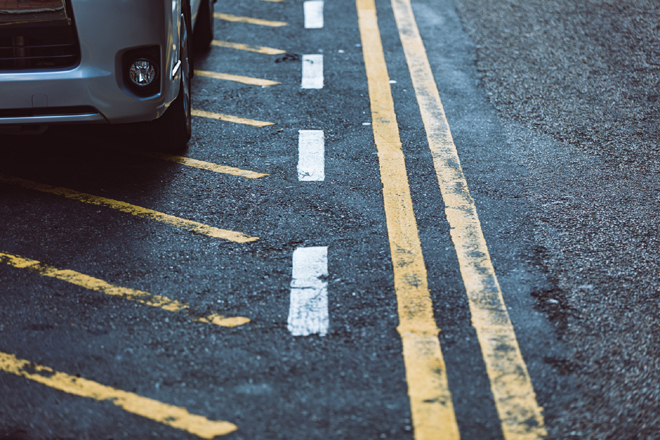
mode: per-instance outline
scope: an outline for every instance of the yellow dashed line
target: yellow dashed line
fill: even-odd
[[[235,123],[240,124],[261,127],[272,125],[275,123],[262,121],[243,118],[231,115],[222,114],[193,109],[192,110],[192,115],[195,116]]]
[[[473,323],[480,343],[503,433],[506,440],[534,440],[543,438],[547,435],[542,414],[508,314],[481,228],[474,202],[470,195],[434,78],[409,0],[391,0],[400,35],[427,135],[429,145],[446,209],[446,214],[469,302]]]
[[[177,217],[146,208],[115,200],[84,193],[68,189],[35,182],[20,178],[0,175],[0,182],[17,185],[26,188],[65,197],[74,200],[95,205],[106,207],[143,218],[163,223],[196,233],[239,243],[243,243],[258,240],[258,237],[252,237],[238,232],[217,228],[193,221]]]
[[[93,381],[53,370],[49,367],[40,365],[18,358],[14,355],[0,352],[0,371],[16,375],[67,393],[82,397],[90,398],[100,402],[110,403],[126,411],[183,431],[190,433],[204,439],[212,439],[217,436],[225,435],[238,430],[237,425],[224,421],[212,421],[202,416],[189,413],[186,408],[174,406],[132,393],[112,388]]]
[[[252,179],[256,179],[268,176],[269,174],[260,173],[252,171],[226,166],[216,164],[198,160],[184,157],[155,152],[139,152],[140,155],[169,161],[183,165],[196,168],[223,174],[227,174]]]
[[[232,15],[223,13],[214,13],[214,18],[232,22],[236,22],[245,23],[264,26],[275,27],[279,27],[286,26],[289,24],[285,22],[268,20],[249,17]]]
[[[108,295],[115,296],[172,312],[185,312],[189,309],[189,305],[166,297],[134,289],[113,285],[102,280],[70,270],[62,270],[42,263],[38,261],[12,254],[0,252],[0,262],[19,269],[26,269],[39,275],[53,278]],[[227,317],[217,314],[213,314],[202,318],[192,318],[197,322],[203,322],[225,327],[235,327],[250,322],[249,318],[239,317]]]
[[[249,77],[230,74],[195,70],[195,75],[198,76],[208,77],[217,79],[230,81],[237,82],[250,85],[254,85],[264,87],[281,84],[280,82],[263,79]]]
[[[438,337],[438,329],[433,316],[433,309],[427,282],[427,275],[414,213],[391,90],[377,19],[375,0],[357,0],[358,19],[361,36],[371,104],[373,131],[379,159],[386,217],[393,267],[399,319],[398,330],[402,339],[404,359],[415,439],[420,440],[458,440],[459,433],[447,378],[445,365]]]
[[[268,47],[257,46],[218,40],[213,40],[211,45],[228,48],[247,51],[270,55],[274,55],[283,54],[287,51]]]

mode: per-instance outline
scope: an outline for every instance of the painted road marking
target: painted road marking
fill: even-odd
[[[272,125],[275,123],[243,118],[231,115],[216,113],[200,110],[192,109],[192,115],[194,116],[201,117],[239,124],[261,127]]]
[[[211,45],[228,48],[247,51],[270,55],[284,54],[286,51],[278,49],[267,47],[251,45],[244,44],[218,40],[213,40]]]
[[[508,314],[481,228],[474,202],[470,194],[427,56],[414,16],[410,0],[391,0],[394,12],[433,158],[434,165],[445,205],[445,209],[469,302],[472,319],[481,347],[504,436],[508,440],[528,440],[544,438],[547,434],[542,414]]]
[[[323,71],[323,55],[317,54],[313,54],[309,55],[303,55],[302,76],[302,89],[322,89],[324,84]]]
[[[299,148],[298,177],[299,181],[323,181],[325,177],[324,170],[324,132],[321,130],[299,130]]]
[[[323,13],[324,2],[322,1],[312,0],[314,1],[304,1],[304,25],[306,29],[318,29],[323,28],[324,24],[324,20]]]
[[[195,70],[194,72],[196,76],[208,77],[223,80],[264,87],[281,84],[280,82],[273,81],[269,80],[236,75],[223,73],[211,72],[207,71]]]
[[[357,0],[356,4],[370,97],[374,138],[378,152],[386,218],[394,273],[394,285],[397,298],[399,321],[398,331],[401,336],[415,440],[458,440],[460,437],[447,378],[445,365],[438,337],[439,330],[434,319],[425,266],[411,196],[395,111],[378,23],[374,0]]]
[[[223,13],[214,13],[214,18],[226,21],[235,22],[245,23],[264,26],[275,27],[279,27],[286,26],[289,24],[285,22],[268,20],[249,17],[232,15]]]
[[[307,247],[296,249],[293,254],[293,266],[291,288],[290,306],[287,327],[293,336],[307,336],[313,334],[326,335],[329,327],[328,299],[327,295],[328,285],[327,279],[328,271],[327,247]]]
[[[218,238],[239,243],[243,243],[258,240],[258,237],[252,237],[242,233],[218,228],[210,226],[204,224],[170,215],[124,202],[80,192],[68,189],[35,182],[20,178],[2,175],[0,173],[0,182],[17,185],[21,187],[38,191],[57,195],[81,202],[113,209],[142,218],[168,224],[175,227],[211,237]]]
[[[12,354],[0,352],[0,371],[16,375],[42,384],[55,389],[71,394],[113,404],[128,412],[195,435],[201,438],[210,439],[236,431],[238,427],[231,423],[224,421],[213,421],[202,416],[189,413],[186,408],[174,406],[132,393],[112,388],[93,381],[53,370],[51,368],[18,358]]]
[[[172,155],[158,152],[139,152],[140,155],[169,161],[183,165],[196,168],[223,174],[227,174],[252,179],[256,179],[268,176],[269,174],[260,173],[252,171],[226,166],[216,164],[185,157]]]
[[[94,291],[128,300],[137,302],[171,312],[186,312],[190,309],[188,304],[162,296],[134,289],[113,285],[100,279],[70,270],[62,270],[42,263],[38,261],[0,251],[0,262],[19,269],[26,269],[39,275],[53,278],[73,284]],[[209,323],[225,327],[236,327],[250,322],[249,318],[239,317],[226,317],[215,313],[201,318],[193,318],[193,321]]]

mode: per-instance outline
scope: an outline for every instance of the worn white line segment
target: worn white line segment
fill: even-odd
[[[324,84],[323,71],[323,55],[315,54],[303,55],[302,78],[302,89],[322,89]]]
[[[329,319],[327,290],[328,286],[327,247],[308,247],[295,249],[293,256],[293,273],[291,287],[290,307],[288,321],[288,330],[295,336],[307,336],[313,334],[326,335],[329,327]]]
[[[323,181],[325,177],[324,168],[324,132],[321,130],[299,130],[299,151],[298,174],[299,181]]]
[[[306,29],[318,29],[323,28],[324,24],[323,11],[324,2],[322,1],[312,0],[314,1],[304,1],[304,24]]]

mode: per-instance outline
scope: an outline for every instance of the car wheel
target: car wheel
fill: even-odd
[[[198,52],[204,52],[208,50],[214,37],[213,0],[202,0],[199,8],[196,26],[195,27],[194,40],[195,50]]]
[[[186,18],[182,13],[180,43],[181,41],[180,58],[181,64],[180,68],[181,82],[178,96],[160,118],[148,124],[150,138],[156,143],[152,145],[152,149],[165,152],[176,152],[184,149],[191,137],[192,130],[191,99],[191,70],[190,35]]]

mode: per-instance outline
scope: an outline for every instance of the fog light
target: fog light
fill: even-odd
[[[131,66],[129,70],[129,76],[132,82],[136,85],[142,87],[147,86],[153,82],[156,77],[156,70],[153,64],[149,60],[141,59],[134,62]]]

